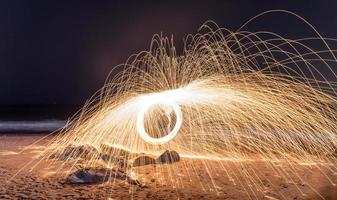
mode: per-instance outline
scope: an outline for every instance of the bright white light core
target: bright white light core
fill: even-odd
[[[167,96],[159,93],[159,96],[158,94],[150,96],[147,96],[143,99],[142,104],[143,106],[137,115],[137,121],[136,123],[137,129],[142,139],[147,142],[154,145],[160,145],[168,142],[174,138],[178,132],[181,126],[182,122],[182,115],[181,108],[175,101],[169,100],[168,101]],[[176,116],[176,122],[174,127],[171,132],[164,136],[159,138],[155,138],[150,136],[145,130],[144,125],[144,117],[146,113],[150,107],[157,104],[166,105],[172,108]]]

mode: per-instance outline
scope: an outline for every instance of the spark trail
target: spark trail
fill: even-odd
[[[130,160],[140,153],[159,154],[165,150],[174,150],[187,157],[214,159],[248,159],[253,156],[266,161],[285,160],[294,163],[306,163],[334,162],[335,158],[331,156],[336,151],[337,141],[336,132],[337,128],[336,117],[337,117],[336,76],[331,66],[337,64],[334,52],[326,43],[335,41],[318,36],[306,39],[287,39],[271,32],[250,32],[239,30],[235,32],[220,28],[209,21],[201,27],[198,34],[187,36],[183,53],[177,55],[172,39],[158,35],[154,36],[149,50],[130,57],[126,64],[117,67],[110,73],[114,76],[108,78],[103,88],[93,97],[73,120],[72,124],[64,128],[59,135],[50,145],[46,152],[51,155],[55,150],[71,145],[89,144],[101,149],[103,144],[118,147],[112,154],[116,157],[124,156],[126,160]],[[310,42],[321,42],[321,49],[314,49]],[[99,157],[93,156],[87,164],[94,163]],[[329,73],[329,80],[320,72]],[[111,160],[111,166],[115,166],[115,161]],[[133,152],[125,155],[124,151]]]

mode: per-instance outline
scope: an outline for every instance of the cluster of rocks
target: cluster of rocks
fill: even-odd
[[[128,168],[137,167],[148,165],[171,164],[180,161],[180,155],[175,151],[171,151],[167,150],[159,156],[155,157],[151,155],[143,154],[135,154],[128,151],[124,149],[117,148],[112,146],[104,145],[98,150],[94,147],[90,145],[86,145],[76,146],[71,145],[66,147],[61,151],[57,153],[51,155],[50,158],[54,159],[65,160],[78,159],[89,160],[94,158],[96,160],[101,160],[108,164],[112,163],[117,165],[116,169],[103,167],[87,168],[80,169],[74,173],[69,176],[67,182],[73,184],[88,184],[108,182],[114,179],[126,180],[131,184],[142,186],[142,185],[139,181],[128,176],[126,172]],[[131,157],[135,158],[128,160],[126,159]]]
[[[178,153],[176,151],[172,151],[166,150],[164,153],[159,156],[160,157],[155,158],[145,155],[136,157],[133,162],[132,165],[134,167],[142,166],[146,165],[155,164],[169,164],[180,161],[180,157]]]

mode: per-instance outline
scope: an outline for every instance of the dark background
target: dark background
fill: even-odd
[[[285,9],[299,14],[316,27],[323,36],[337,38],[337,1],[329,1],[250,1],[233,0],[221,1],[93,1],[85,1],[59,0],[55,1],[1,0],[0,5],[0,118],[68,118],[96,91],[103,85],[106,77],[113,66],[123,63],[131,54],[148,49],[152,35],[156,33],[162,33],[168,36],[173,35],[178,48],[182,46],[183,38],[190,33],[195,33],[200,25],[207,20],[214,20],[219,26],[234,30],[240,27],[245,21],[261,12],[272,9]],[[278,14],[272,14],[258,20],[246,28],[250,31],[259,30],[271,30],[288,37],[302,37],[311,36],[312,32],[301,22],[290,16]]]

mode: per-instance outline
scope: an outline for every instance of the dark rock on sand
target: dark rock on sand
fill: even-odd
[[[136,185],[143,186],[139,181],[128,176],[127,176],[125,172],[121,170],[117,170],[104,168],[86,168],[88,169],[83,169],[79,170],[72,174],[68,177],[67,182],[71,184],[89,184],[102,183],[111,181],[115,179],[124,180],[128,181],[131,184]]]
[[[148,156],[142,155],[144,156],[140,156],[136,158],[133,162],[133,165],[131,166],[135,167],[147,165],[154,164],[156,163],[156,159],[153,158]]]
[[[148,165],[153,164],[167,164],[174,163],[180,161],[180,157],[178,153],[175,151],[171,151],[167,150],[157,158],[155,159],[149,156],[145,155],[138,156],[138,157],[134,159],[132,166],[135,167]]]
[[[180,157],[178,153],[175,151],[171,151],[167,150],[156,159],[156,163],[162,164],[171,163],[177,162],[180,161]]]
[[[79,170],[72,174],[68,177],[68,182],[71,183],[76,184],[87,183],[85,184],[92,183],[100,183],[108,181],[108,170],[107,170],[104,168],[101,168],[97,169],[85,169]]]

